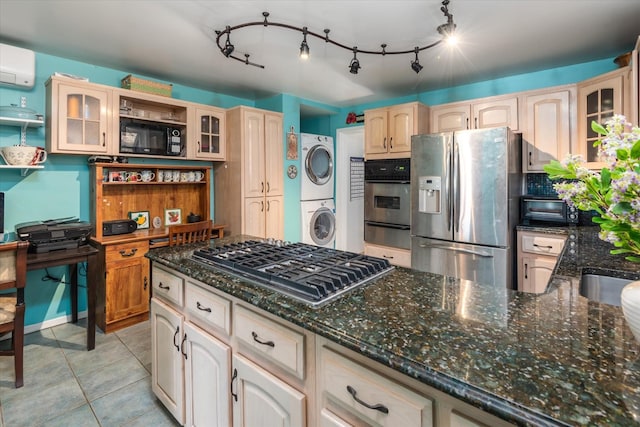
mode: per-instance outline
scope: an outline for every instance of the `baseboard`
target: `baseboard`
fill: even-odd
[[[69,315],[61,316],[53,319],[49,319],[43,322],[38,323],[25,326],[25,335],[34,332],[49,328],[63,324],[72,322],[72,316],[70,313]],[[78,319],[86,318],[88,313],[86,310],[78,313]],[[7,339],[11,338],[11,334],[7,334],[0,339],[1,340]]]

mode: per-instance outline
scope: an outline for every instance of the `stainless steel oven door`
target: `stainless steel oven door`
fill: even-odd
[[[402,225],[410,225],[410,184],[406,183],[370,182],[365,182],[364,212],[365,222],[371,222]]]

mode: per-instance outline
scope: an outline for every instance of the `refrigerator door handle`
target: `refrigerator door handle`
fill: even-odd
[[[445,186],[446,202],[445,200],[446,208],[447,226],[447,230],[450,231],[452,227],[452,199],[450,189],[450,173],[452,157],[451,151],[451,147],[448,142],[446,147],[447,155],[445,173]]]
[[[489,252],[483,251],[476,251],[462,248],[458,248],[451,246],[442,245],[434,244],[428,244],[423,243],[419,244],[419,248],[433,248],[453,251],[488,258],[493,258],[494,255]]]
[[[453,211],[453,222],[454,232],[458,232],[460,227],[459,223],[460,207],[460,163],[459,144],[456,142],[454,142],[454,157],[453,164],[454,162],[453,173],[453,195],[455,206],[456,207]]]

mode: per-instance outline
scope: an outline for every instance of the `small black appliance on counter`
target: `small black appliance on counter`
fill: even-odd
[[[88,222],[83,222],[73,217],[53,219],[42,221],[35,221],[16,224],[16,232],[19,239],[30,242],[29,252],[44,253],[56,250],[77,248],[88,243],[88,239],[92,232],[93,228],[92,224]]]
[[[134,220],[128,219],[122,219],[120,220],[104,221],[102,226],[103,236],[107,236],[125,234],[131,233],[137,230],[137,224]]]
[[[578,224],[579,220],[578,210],[574,207],[569,205],[564,201],[555,196],[548,196],[526,195],[521,197],[520,201],[521,225],[547,224],[552,225],[574,225]]]

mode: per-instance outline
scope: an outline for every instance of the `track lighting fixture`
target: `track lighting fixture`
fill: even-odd
[[[257,26],[262,26],[266,27],[273,26],[302,32],[303,38],[300,48],[300,58],[305,59],[309,57],[309,47],[307,41],[307,35],[315,37],[340,48],[353,51],[354,56],[349,65],[350,73],[357,74],[359,69],[362,69],[356,54],[383,55],[415,54],[415,60],[411,61],[411,69],[418,74],[423,68],[418,59],[418,53],[436,46],[446,39],[453,39],[456,26],[453,20],[453,15],[449,13],[448,6],[451,0],[442,0],[442,5],[440,9],[447,19],[447,22],[437,27],[437,31],[443,38],[428,45],[408,50],[388,51],[386,43],[381,44],[381,50],[364,50],[334,41],[329,37],[330,29],[324,29],[322,35],[309,30],[306,26],[302,28],[287,24],[268,21],[269,12],[263,12],[263,21],[248,22],[234,26],[228,26],[223,30],[216,30],[216,44],[225,57],[233,59],[246,64],[255,66],[261,68],[265,66],[248,61],[249,54],[244,54],[245,58],[233,55],[235,49],[234,45],[230,43],[230,32],[248,27]],[[221,37],[226,34],[226,42],[222,45]]]
[[[303,27],[303,40],[300,47],[300,58],[304,59],[308,59],[309,55],[309,48],[308,46],[306,37],[307,37],[307,26]]]
[[[353,50],[354,56],[349,65],[351,75],[352,74],[358,74],[358,70],[361,68],[358,60],[356,56],[358,51],[357,47],[354,47]]]
[[[417,74],[418,73],[422,70],[423,66],[419,63],[418,55],[419,49],[419,47],[415,47],[415,60],[411,62],[411,67],[413,71]]]

